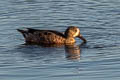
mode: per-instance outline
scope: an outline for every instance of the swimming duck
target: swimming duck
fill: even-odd
[[[60,32],[52,30],[41,30],[29,28],[26,28],[26,30],[17,29],[21,34],[22,32],[23,37],[24,35],[25,41],[26,43],[30,44],[34,43],[32,44],[71,44],[75,43],[75,37],[77,37],[81,39],[81,41],[82,39],[84,43],[86,43],[86,39],[80,34],[80,29],[78,27],[74,26],[69,26],[71,27],[68,27],[64,33],[64,34]]]

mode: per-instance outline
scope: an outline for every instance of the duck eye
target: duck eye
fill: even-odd
[[[77,32],[77,29],[74,31]]]

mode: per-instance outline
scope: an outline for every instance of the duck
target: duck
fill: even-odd
[[[46,45],[53,44],[74,44],[76,42],[75,38],[77,37],[81,39],[85,44],[87,41],[80,33],[80,29],[76,26],[69,26],[65,31],[64,33],[58,31],[52,30],[42,30],[38,29],[28,28],[21,30],[23,29],[17,29],[17,31],[18,31],[23,35],[25,42],[25,43],[30,44],[48,44]]]

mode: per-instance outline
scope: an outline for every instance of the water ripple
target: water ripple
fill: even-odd
[[[40,80],[38,79],[47,80],[57,80],[61,79],[70,80],[72,79],[77,80],[81,79],[84,80],[105,80],[103,79],[110,80],[119,80],[120,68],[119,69],[120,53],[119,55],[120,49],[120,36],[119,38],[120,32],[120,23],[119,25],[120,19],[120,10],[119,0],[80,0],[82,1],[76,0],[22,0],[1,0],[0,3],[0,52],[1,50],[0,57],[0,76],[2,80],[27,80],[25,79],[32,80]],[[64,46],[60,47],[43,47],[35,45],[28,45],[30,46],[20,45],[24,43],[22,35],[15,30],[19,28],[24,28],[28,27],[40,29],[50,29],[59,31],[64,32],[68,25],[74,25],[79,27],[83,36],[88,40],[87,44],[80,46],[81,40],[76,39],[76,47],[69,48]]]

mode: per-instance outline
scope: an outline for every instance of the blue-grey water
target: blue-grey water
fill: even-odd
[[[0,80],[81,80],[120,80],[120,0],[0,0]],[[50,29],[59,31],[64,32],[66,28],[71,25],[74,26],[74,25],[79,27],[83,36],[87,39],[88,43],[81,46],[79,45],[82,41],[80,39],[76,39],[77,42],[74,48],[72,45],[70,48],[65,46],[59,47],[45,47],[34,45],[22,45],[24,42],[24,38],[20,33],[15,30],[19,28],[21,29],[28,27],[40,29]]]

